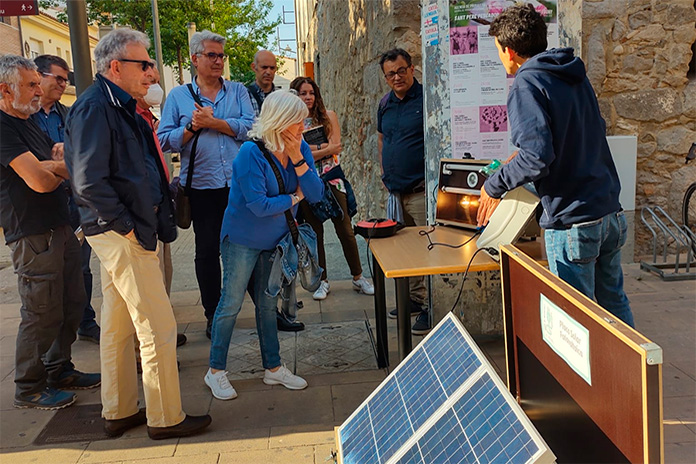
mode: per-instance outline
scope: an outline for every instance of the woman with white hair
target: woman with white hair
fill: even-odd
[[[258,119],[249,133],[251,138],[262,142],[270,153],[283,181],[286,193],[281,194],[274,170],[257,144],[252,141],[244,143],[233,163],[229,200],[224,215],[221,236],[221,250],[223,265],[223,285],[221,297],[213,319],[209,368],[204,379],[216,399],[227,400],[235,398],[238,394],[230,384],[225,371],[228,350],[236,319],[242,305],[245,291],[249,290],[255,303],[256,319],[263,365],[265,369],[264,383],[271,385],[283,385],[290,389],[303,389],[308,385],[305,380],[293,374],[281,363],[276,318],[277,297],[268,297],[266,290],[272,265],[271,257],[276,246],[289,231],[285,211],[290,209],[294,217],[299,202],[305,197],[312,202],[318,202],[323,196],[323,184],[314,169],[312,151],[303,140],[304,120],[308,114],[307,106],[293,93],[286,91],[276,91],[266,98]]]

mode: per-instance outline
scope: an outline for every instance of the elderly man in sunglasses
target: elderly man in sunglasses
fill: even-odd
[[[225,38],[207,30],[193,34],[190,42],[191,62],[198,72],[192,83],[174,88],[169,94],[163,109],[158,134],[162,149],[181,153],[181,166],[180,183],[185,185],[191,208],[191,216],[195,237],[195,270],[207,324],[206,334],[209,339],[213,319],[221,294],[220,238],[223,216],[227,205],[232,172],[232,164],[252,125],[255,115],[247,89],[240,83],[225,81],[222,76],[226,63],[224,54]]]
[[[210,416],[189,416],[182,409],[176,354],[177,329],[173,311],[165,287],[157,253],[158,241],[171,242],[177,237],[166,174],[152,130],[145,120],[136,114],[136,99],[147,95],[153,75],[153,64],[148,54],[149,40],[145,34],[126,28],[119,28],[102,37],[94,51],[98,74],[95,83],[83,93],[69,112],[66,129],[65,160],[71,175],[74,198],[80,208],[81,222],[86,238],[100,261],[103,299],[101,341],[100,346],[102,381],[101,394],[105,433],[110,436],[119,436],[129,429],[147,423],[149,438],[160,439],[188,436],[210,425]],[[142,381],[146,408],[138,409],[138,386],[133,333],[139,341],[142,361]]]

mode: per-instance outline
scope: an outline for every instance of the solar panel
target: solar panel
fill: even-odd
[[[471,462],[480,464],[498,462],[511,463],[554,462],[555,457],[503,384],[488,361],[455,316],[450,313],[435,328],[383,382],[344,423],[338,430],[339,456],[343,464],[455,464]]]

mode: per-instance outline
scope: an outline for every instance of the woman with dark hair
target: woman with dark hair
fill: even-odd
[[[357,244],[352,228],[348,194],[350,187],[340,167],[341,140],[340,127],[335,111],[326,110],[319,88],[310,77],[298,77],[291,82],[290,88],[295,90],[308,108],[309,114],[305,121],[305,130],[322,126],[329,142],[310,146],[318,174],[324,179],[337,201],[342,213],[331,219],[340,242],[353,279],[353,290],[368,295],[374,295],[374,289],[372,283],[362,275],[362,269]],[[326,268],[326,258],[324,246],[323,222],[316,217],[307,201],[302,201],[300,205],[301,214],[316,233],[320,266],[324,269],[320,286],[313,296],[316,301],[325,299],[330,290]]]

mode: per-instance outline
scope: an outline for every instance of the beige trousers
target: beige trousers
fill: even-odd
[[[424,192],[409,194],[401,194],[402,207],[404,215],[404,221],[406,226],[426,226],[426,217],[425,194]],[[409,277],[410,299],[422,305],[427,305],[427,289],[424,276]]]
[[[133,334],[140,342],[143,372],[142,376],[148,425],[152,427],[167,427],[180,423],[185,417],[181,404],[180,389],[176,358],[176,339],[177,329],[171,305],[165,289],[157,253],[145,250],[140,244],[113,231],[86,238],[101,262],[101,273],[103,300],[101,316],[101,340],[100,347],[102,383],[101,388],[102,416],[109,420],[125,418],[138,412],[138,388]]]

